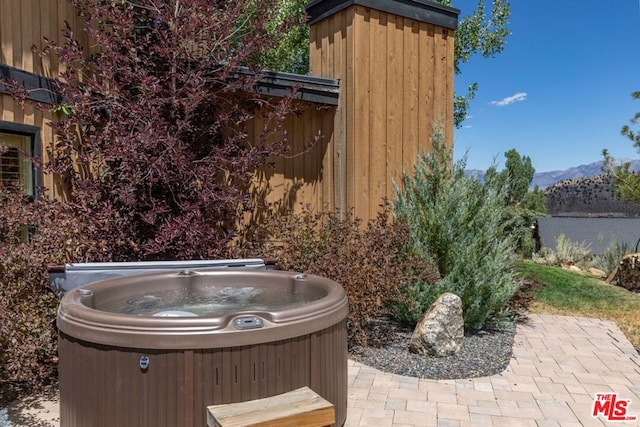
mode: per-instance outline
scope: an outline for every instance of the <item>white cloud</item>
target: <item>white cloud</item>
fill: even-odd
[[[491,101],[490,104],[497,106],[504,106],[517,102],[526,100],[527,94],[528,93],[520,92],[508,97],[498,101]]]

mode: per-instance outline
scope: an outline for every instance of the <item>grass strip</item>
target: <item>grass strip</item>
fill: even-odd
[[[532,288],[534,300],[528,310],[533,313],[592,317],[615,321],[619,328],[629,340],[637,351],[640,351],[640,294],[633,293],[621,287],[609,284],[601,280],[586,275],[573,272],[554,266],[548,266],[527,261],[519,261],[516,268],[518,275],[523,279],[528,279],[538,285]]]

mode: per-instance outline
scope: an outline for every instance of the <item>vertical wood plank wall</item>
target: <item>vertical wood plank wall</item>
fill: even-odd
[[[81,23],[74,9],[67,0],[0,0],[0,63],[50,78],[55,78],[60,71],[59,65],[52,56],[39,56],[37,50],[45,47],[43,36],[53,40],[60,44],[65,41],[62,31],[65,27],[65,21],[70,23],[80,41],[86,44],[86,38],[81,30]],[[51,143],[53,137],[49,124],[54,118],[51,113],[41,111],[26,103],[24,108],[13,101],[10,95],[0,94],[0,120],[21,124],[36,126],[41,129],[41,139],[43,144]],[[50,190],[50,195],[59,196],[58,188],[50,176],[44,176],[43,185]],[[45,145],[41,150],[44,157],[48,151]],[[33,45],[37,51],[32,50]]]
[[[451,147],[453,136],[453,30],[361,6],[355,5],[334,14],[311,26],[310,55],[311,75],[340,79],[341,92],[338,106],[321,109],[309,103],[302,113],[288,117],[285,127],[291,147],[291,158],[273,159],[273,166],[258,172],[253,188],[269,194],[266,201],[279,202],[284,210],[297,210],[302,204],[309,204],[315,210],[353,211],[355,215],[365,220],[375,216],[384,198],[394,199],[393,182],[400,183],[403,172],[410,172],[419,152],[430,151],[434,125],[443,129],[446,141]],[[70,22],[77,36],[85,37],[74,9],[66,0],[0,0],[0,63],[49,77],[56,77],[60,71],[55,60],[47,57],[41,58],[31,50],[31,45],[41,48],[43,35],[63,43],[62,30],[65,20]],[[41,127],[43,145],[53,140],[48,124],[54,117],[28,106],[24,110],[7,95],[0,95],[0,120]],[[250,134],[257,136],[268,123],[258,117],[250,125]],[[56,196],[56,186],[50,177],[45,176],[43,184]],[[321,138],[312,149],[304,151],[319,132]],[[46,145],[41,152],[46,155]]]
[[[292,114],[287,117],[281,131],[271,133],[270,138],[276,141],[281,140],[285,134],[291,148],[285,157],[273,157],[268,160],[269,165],[258,171],[251,190],[254,195],[266,195],[264,201],[274,204],[274,209],[281,214],[300,210],[302,206],[308,205],[315,211],[329,211],[335,209],[335,194],[337,190],[332,174],[335,161],[333,156],[335,107],[325,107],[312,104],[299,103],[298,107],[302,106],[297,114]],[[259,114],[247,124],[249,141],[259,138],[262,132],[272,132],[274,125]],[[258,221],[265,216],[274,213],[257,208],[252,214],[250,221]]]
[[[453,145],[453,31],[434,25],[356,5],[334,14],[311,26],[310,63],[311,75],[341,79],[341,93],[334,123],[335,146],[333,175],[336,187],[336,208],[353,209],[356,216],[366,219],[374,217],[384,197],[394,199],[393,181],[400,183],[403,172],[410,172],[419,152],[430,151],[434,126],[442,129],[448,145]]]
[[[53,78],[57,77],[60,70],[59,65],[53,56],[39,56],[38,51],[34,52],[32,46],[39,50],[45,47],[44,36],[60,44],[64,44],[64,35],[65,21],[70,24],[75,36],[84,46],[88,46],[86,34],[82,29],[82,23],[75,10],[68,0],[0,0],[0,63],[43,76]]]

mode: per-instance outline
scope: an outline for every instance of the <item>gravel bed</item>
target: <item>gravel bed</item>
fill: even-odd
[[[461,379],[495,375],[505,370],[511,359],[515,333],[515,325],[511,325],[496,329],[487,329],[471,334],[465,334],[461,350],[454,355],[443,357],[422,356],[409,352],[408,347],[413,330],[393,325],[392,342],[380,348],[352,346],[348,350],[350,359],[385,372],[420,378],[437,379]]]

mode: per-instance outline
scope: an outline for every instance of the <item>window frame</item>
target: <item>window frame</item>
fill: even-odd
[[[42,150],[41,143],[41,130],[39,127],[30,125],[22,124],[0,120],[0,133],[3,133],[17,135],[29,138],[30,144],[31,156],[36,158],[41,157]],[[32,162],[30,162],[32,170],[31,171],[33,191],[33,196],[34,200],[39,200],[42,189],[42,182],[43,182],[41,169]]]

